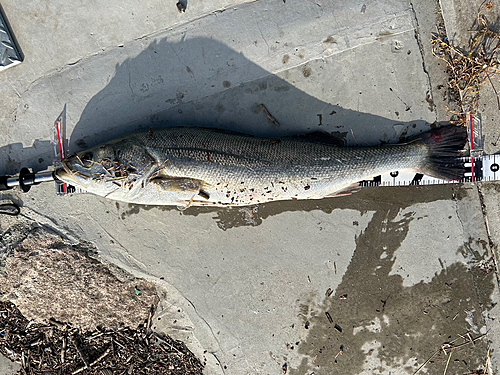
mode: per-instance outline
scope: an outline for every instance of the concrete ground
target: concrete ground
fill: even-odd
[[[194,353],[207,358],[206,374],[404,374],[423,373],[471,374],[485,367],[489,356],[495,372],[500,367],[498,285],[494,261],[500,234],[500,212],[497,203],[500,192],[496,184],[382,188],[367,188],[351,196],[314,201],[278,202],[241,209],[191,209],[181,212],[173,208],[143,207],[119,203],[88,195],[56,196],[52,183],[36,186],[27,194],[4,192],[0,197],[22,203],[22,220],[33,220],[56,230],[71,240],[93,241],[103,259],[156,283],[161,299],[154,328],[185,341]],[[26,59],[23,63],[0,73],[0,174],[14,174],[25,166],[41,172],[53,163],[51,142],[54,122],[67,103],[67,127],[70,151],[76,151],[136,129],[176,125],[205,125],[259,135],[279,136],[319,130],[331,132],[350,145],[376,145],[427,131],[433,122],[448,120],[445,65],[431,54],[430,38],[438,23],[444,23],[451,40],[465,45],[481,0],[424,0],[414,4],[399,0],[365,1],[238,0],[188,1],[185,13],[178,12],[174,1],[110,0],[102,4],[84,0],[77,3],[3,0],[2,4]],[[481,105],[487,153],[499,152],[495,92],[485,84]],[[263,103],[281,126],[270,123],[260,108]],[[456,339],[457,350],[440,351],[441,346]],[[496,5],[486,14],[493,23],[500,12]]]

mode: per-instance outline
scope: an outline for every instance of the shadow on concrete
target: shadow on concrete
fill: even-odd
[[[405,123],[366,113],[346,109],[336,104],[322,101],[300,90],[283,78],[287,74],[273,75],[250,61],[240,53],[216,41],[206,38],[195,38],[172,44],[166,39],[153,42],[137,56],[126,60],[116,67],[116,73],[102,90],[90,100],[75,128],[70,140],[70,150],[75,151],[107,141],[130,132],[150,127],[199,126],[225,129],[261,136],[283,136],[321,130],[336,134],[345,139],[346,144],[375,145],[385,142],[397,142],[402,137],[428,130],[428,124],[419,119]],[[300,79],[314,79],[312,69],[291,68],[303,71]],[[270,122],[262,110],[262,103],[280,125],[278,126]],[[323,82],[317,84],[318,90],[323,86]],[[329,86],[335,87],[334,81]]]
[[[261,136],[284,136],[321,130],[331,133],[346,145],[358,145],[368,146],[403,141],[407,137],[428,130],[430,125],[419,119],[409,122],[399,122],[375,115],[343,108],[336,104],[322,101],[296,87],[285,79],[288,72],[278,75],[271,74],[250,61],[240,53],[220,43],[207,38],[194,38],[178,43],[171,43],[166,39],[153,42],[137,56],[126,60],[116,67],[116,73],[102,90],[90,100],[72,134],[69,144],[72,151],[83,149],[140,129],[182,126],[197,126],[223,129]],[[218,221],[222,229],[243,225],[259,225],[261,220],[256,208],[251,207],[232,211],[209,208],[191,208],[184,213],[192,216],[201,213],[216,212],[220,213]],[[332,210],[332,202],[327,202],[280,202],[270,205],[275,214],[285,211],[320,209]],[[175,210],[171,207],[149,207],[130,205],[122,214],[123,219],[144,209]],[[296,67],[302,79],[310,79],[313,74],[310,68]],[[271,122],[262,109],[263,104],[278,124]],[[317,85],[319,90],[325,85],[321,82]],[[266,209],[265,217],[272,214]]]
[[[13,175],[18,174],[21,168],[26,167],[32,169],[35,173],[41,171],[46,170],[49,166],[53,164],[53,158],[54,158],[52,142],[46,141],[35,140],[32,146],[26,147],[20,142],[0,147],[0,174]]]

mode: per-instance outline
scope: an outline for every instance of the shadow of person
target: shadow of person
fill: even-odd
[[[69,144],[70,150],[74,152],[118,137],[130,132],[150,127],[197,126],[223,129],[261,136],[282,136],[307,133],[320,130],[333,133],[348,145],[375,145],[388,142],[396,142],[408,135],[428,130],[428,124],[419,119],[409,122],[400,122],[379,116],[343,108],[337,104],[318,99],[316,93],[327,88],[333,91],[344,92],[348,91],[349,82],[325,82],[312,66],[292,68],[277,74],[272,74],[251,61],[242,54],[217,41],[207,38],[198,37],[175,43],[169,42],[168,38],[154,41],[136,56],[116,65],[116,72],[107,85],[89,101],[73,131]],[[304,82],[309,92],[299,89],[294,82]],[[340,95],[334,94],[332,100]]]

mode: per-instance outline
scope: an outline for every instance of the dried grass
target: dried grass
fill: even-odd
[[[432,40],[433,54],[440,59],[446,62],[449,77],[448,84],[450,99],[458,104],[458,112],[452,112],[454,121],[465,124],[466,114],[471,112],[478,113],[481,86],[488,81],[497,95],[497,103],[500,111],[500,99],[496,89],[493,84],[492,77],[496,75],[499,70],[498,49],[500,45],[500,34],[494,31],[483,12],[493,9],[493,2],[489,1],[482,4],[478,12],[477,18],[470,37],[468,48],[462,48],[452,45],[443,26],[438,29]]]

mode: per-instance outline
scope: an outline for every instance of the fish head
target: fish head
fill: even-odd
[[[133,147],[126,141],[120,141],[106,144],[68,156],[61,161],[61,167],[55,171],[56,178],[61,181],[80,188],[88,192],[102,196],[106,196],[120,189],[124,189],[129,186],[140,177],[145,166],[143,161],[148,158],[143,149],[138,149],[138,146]]]

